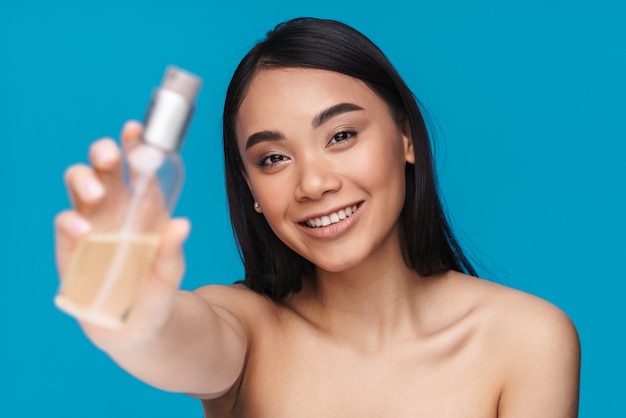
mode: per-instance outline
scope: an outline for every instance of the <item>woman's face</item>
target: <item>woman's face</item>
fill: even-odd
[[[385,102],[362,81],[337,73],[318,69],[280,68],[261,70],[253,77],[239,110],[236,122],[237,145],[244,164],[246,180],[262,214],[278,237],[288,246],[322,270],[338,272],[354,267],[381,251],[399,251],[398,220],[405,198],[405,163],[414,161],[410,138],[394,118]]]

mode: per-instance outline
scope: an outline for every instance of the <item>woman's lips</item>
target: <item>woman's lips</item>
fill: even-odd
[[[358,205],[354,204],[345,208],[319,217],[315,217],[308,220],[304,222],[308,227],[313,228],[327,227],[328,226],[339,222],[351,216],[358,209]]]
[[[348,231],[357,221],[362,211],[363,201],[356,204],[348,206],[346,208],[317,217],[317,216],[302,222],[298,224],[306,234],[314,238],[318,238],[329,239],[339,237]]]

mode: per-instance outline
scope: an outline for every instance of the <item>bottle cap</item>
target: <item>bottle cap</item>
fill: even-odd
[[[195,75],[173,66],[169,66],[166,71],[162,84],[162,88],[168,90],[172,91],[181,95],[188,101],[192,103],[195,101],[198,92],[201,85],[201,80]]]
[[[201,85],[201,78],[174,66],[169,66],[166,70],[161,86],[154,92],[144,123],[143,141],[159,148],[166,152],[176,152],[182,144],[189,121],[193,112],[195,100]]]

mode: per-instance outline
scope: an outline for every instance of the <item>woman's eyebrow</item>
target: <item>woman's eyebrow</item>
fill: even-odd
[[[322,111],[313,119],[312,124],[313,128],[316,128],[320,126],[330,119],[340,114],[353,111],[357,111],[364,110],[363,108],[355,104],[349,103],[340,103]]]
[[[277,131],[261,131],[250,135],[246,141],[245,150],[247,150],[258,143],[266,141],[276,141],[284,138],[283,134]]]

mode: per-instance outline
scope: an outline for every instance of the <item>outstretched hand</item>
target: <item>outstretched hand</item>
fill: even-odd
[[[160,241],[147,280],[142,281],[135,302],[127,316],[122,327],[118,329],[109,329],[78,318],[79,322],[90,339],[97,345],[106,350],[111,344],[130,343],[139,339],[152,338],[164,326],[171,314],[174,299],[181,282],[185,267],[182,246],[189,233],[190,225],[187,219],[172,219],[167,222],[160,234]],[[116,199],[110,199],[112,193],[124,193],[126,190],[121,160],[122,154],[115,141],[109,138],[96,140],[91,146],[89,152],[90,165],[76,164],[69,167],[65,174],[65,183],[73,208],[59,213],[55,218],[56,258],[59,274],[62,281],[67,271],[73,255],[81,239],[88,235],[93,228],[89,220],[93,212],[108,201],[119,202],[106,210],[113,212],[124,206],[118,203],[126,196],[120,196]],[[131,121],[124,126],[122,133],[122,144],[129,144],[138,138],[143,130],[141,124]]]

